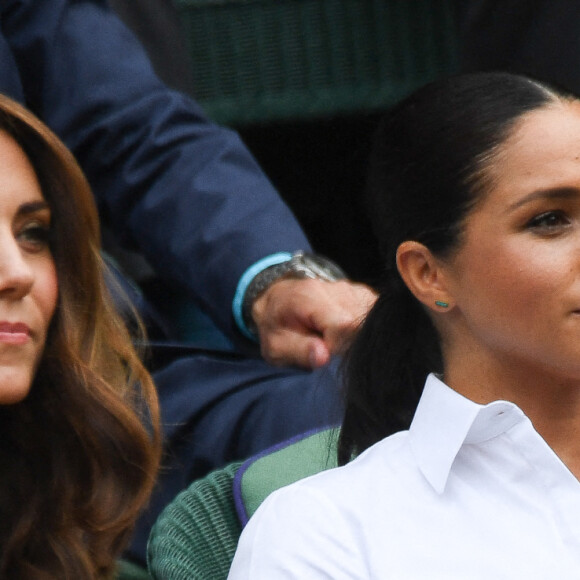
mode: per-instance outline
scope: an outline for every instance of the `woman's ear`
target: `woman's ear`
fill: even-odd
[[[452,305],[452,298],[448,291],[443,270],[440,263],[426,246],[416,241],[405,241],[398,247],[396,259],[398,270],[406,285],[417,299],[430,309],[438,312],[449,310]]]

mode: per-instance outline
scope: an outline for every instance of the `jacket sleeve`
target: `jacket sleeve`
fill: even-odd
[[[1,28],[16,60],[28,106],[50,126],[73,151],[92,184],[101,215],[126,247],[140,250],[162,278],[184,287],[230,336],[236,335],[231,306],[236,286],[244,270],[260,259],[275,252],[310,248],[295,219],[235,132],[211,123],[193,100],[166,87],[155,75],[141,46],[103,0],[3,0],[0,10]]]

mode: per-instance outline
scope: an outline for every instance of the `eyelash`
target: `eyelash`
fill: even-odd
[[[34,252],[38,252],[50,246],[52,239],[52,231],[51,226],[35,222],[23,227],[18,234],[18,238],[28,251]]]
[[[553,231],[558,228],[565,227],[570,224],[570,220],[563,211],[557,210],[548,211],[533,217],[526,225],[526,229]],[[557,218],[557,223],[554,223],[554,218]],[[552,223],[547,223],[549,221]]]

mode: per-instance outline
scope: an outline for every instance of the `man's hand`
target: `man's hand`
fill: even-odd
[[[285,278],[274,283],[254,301],[252,315],[258,329],[262,355],[269,362],[277,366],[294,365],[306,368],[316,368],[328,363],[332,354],[338,354],[344,351],[376,299],[376,294],[369,286],[354,283],[344,280],[329,282],[317,279],[295,279]]]

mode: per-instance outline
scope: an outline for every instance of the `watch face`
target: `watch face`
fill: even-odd
[[[242,311],[242,319],[250,333],[257,335],[257,330],[251,316],[252,305],[258,296],[277,280],[283,277],[322,279],[328,281],[334,281],[346,278],[346,274],[338,266],[328,259],[312,254],[306,254],[297,251],[290,260],[268,267],[257,274],[247,288],[243,298]]]
[[[327,280],[332,281],[337,280],[342,278],[346,278],[346,275],[341,268],[326,258],[310,254],[303,254],[300,258],[303,265],[314,277],[318,277]]]

